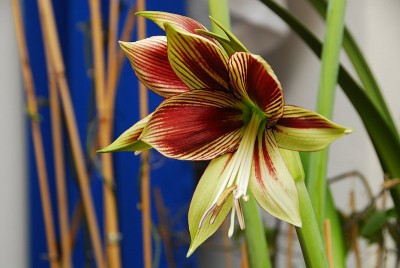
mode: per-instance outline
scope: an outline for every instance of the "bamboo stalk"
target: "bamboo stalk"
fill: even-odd
[[[79,201],[75,207],[74,211],[72,215],[70,227],[70,247],[73,248],[75,244],[76,240],[76,237],[78,233],[82,217],[83,211],[83,209],[82,200],[79,200]]]
[[[114,31],[110,31],[109,38],[109,44],[108,75],[106,97],[105,99],[108,116],[107,117],[110,127],[107,133],[111,140],[112,134],[112,127],[114,123],[114,111],[118,80],[122,69],[123,61],[125,59],[125,55],[122,49],[116,47],[117,39],[117,30],[112,30]],[[134,7],[129,10],[126,18],[124,24],[122,31],[121,40],[130,40],[132,35],[133,30],[135,23],[135,15],[134,15],[136,8]],[[117,15],[110,15],[110,20],[118,21]],[[110,30],[112,25],[117,24],[114,22],[110,22]],[[112,50],[109,46],[113,46]],[[111,14],[111,8],[110,11]]]
[[[107,104],[105,100],[106,93],[105,88],[105,78],[104,49],[103,42],[101,9],[99,0],[89,0],[91,15],[92,41],[94,64],[94,76],[96,96],[96,102],[99,121],[99,134],[98,138],[100,148],[107,146],[111,139],[110,135],[112,127],[110,123],[110,113],[107,108]],[[114,189],[114,180],[112,158],[112,154],[102,154],[102,174],[104,178],[104,213],[105,231],[107,239],[106,246],[106,260],[109,267],[121,267],[119,240],[118,222],[116,204]],[[110,4],[110,21],[113,21],[110,27],[110,32],[114,32],[117,25],[118,16],[114,16],[118,11],[118,1],[112,0]],[[115,44],[111,44],[108,51],[114,51]],[[109,60],[114,56],[115,52],[110,52],[114,55],[109,55]],[[117,38],[111,38],[111,42]],[[109,69],[109,74],[113,72]]]
[[[355,257],[356,266],[357,268],[361,268],[361,259],[360,252],[357,239],[358,237],[358,225],[357,223],[353,223],[351,227],[351,243],[354,251]],[[356,211],[356,206],[355,195],[354,191],[351,191],[350,194],[350,206],[352,214],[354,214]]]
[[[42,28],[42,32],[47,35],[49,54],[51,56],[50,61],[55,71],[57,83],[63,107],[68,132],[72,149],[73,158],[76,166],[78,181],[81,192],[83,204],[87,221],[97,267],[101,268],[104,267],[102,247],[101,245],[100,234],[94,208],[94,206],[90,190],[88,174],[86,168],[77,127],[74,110],[70,96],[70,90],[65,75],[65,69],[58,37],[51,0],[38,0],[38,3]]]
[[[138,7],[134,6],[129,9],[129,10],[125,20],[124,25],[120,39],[120,40],[125,41],[127,41],[131,39],[133,31],[135,24],[135,13]],[[118,51],[118,63],[117,65],[119,69],[118,74],[120,73],[120,70],[122,66],[122,63],[125,57],[124,53],[121,48]]]
[[[125,55],[121,48],[118,49],[118,54],[113,56],[112,58],[109,58],[109,63],[108,70],[109,74],[107,82],[107,90],[106,94],[107,110],[109,114],[109,119],[111,128],[113,125],[114,119],[114,111],[117,86],[118,79],[120,75],[122,68],[124,58],[125,60]],[[127,16],[122,31],[121,40],[130,40],[132,35],[133,30],[135,23],[135,15],[134,15],[136,8],[131,8]],[[116,43],[116,34],[115,36],[115,41],[113,41],[114,46]],[[108,133],[111,137],[112,134],[110,129]],[[110,74],[111,71],[114,74]],[[109,36],[109,41],[111,38]]]
[[[132,35],[133,30],[135,23],[135,15],[134,15],[136,8],[132,8],[125,21],[121,36],[121,40],[130,40]],[[82,213],[82,205],[80,200],[79,205],[74,209],[73,216],[70,233],[71,241],[71,245],[73,245],[78,229],[80,225]],[[123,51],[119,48],[117,59],[117,79],[114,81],[117,82],[122,68],[122,63],[125,58]],[[112,94],[107,90],[105,94],[109,96],[104,100],[110,102],[106,105],[113,105],[112,107],[114,107],[114,101],[115,97],[110,97],[110,95],[114,95],[116,91],[116,82],[112,87],[113,94]],[[112,122],[114,113],[113,114],[114,108],[107,109],[110,113],[110,121]],[[111,129],[110,131],[110,138],[111,136]],[[112,127],[113,123],[110,123]]]
[[[331,228],[330,221],[329,219],[325,219],[324,222],[324,230],[325,244],[325,248],[329,266],[329,268],[334,268],[333,263],[332,241],[331,232]]]
[[[142,199],[141,203],[142,213],[143,243],[144,265],[145,268],[152,268],[152,259],[151,236],[151,216],[150,183],[150,168],[148,158],[148,151],[143,151],[141,155],[142,159],[142,163],[141,182],[141,189]],[[139,81],[139,91],[140,113],[141,118],[144,118],[148,113],[148,99],[146,87]],[[146,38],[146,30],[145,17],[139,16],[137,20],[138,28],[138,39],[140,40]],[[145,10],[145,0],[138,0],[137,5],[137,10],[141,11]]]
[[[55,173],[57,197],[58,203],[58,213],[60,229],[61,245],[61,264],[63,268],[72,267],[71,258],[71,252],[69,232],[68,202],[67,197],[66,182],[64,161],[62,141],[61,115],[60,113],[59,100],[57,92],[54,70],[51,65],[49,55],[46,55],[47,68],[48,72],[51,119],[52,131],[53,149]],[[43,41],[44,45],[47,46],[46,40]],[[45,49],[45,52],[48,53],[49,49]]]
[[[47,170],[44,153],[43,142],[39,121],[34,117],[38,115],[37,99],[36,101],[33,77],[29,60],[26,43],[20,3],[18,0],[13,0],[12,5],[13,15],[16,32],[17,41],[20,57],[23,79],[25,84],[25,88],[27,100],[28,110],[31,116],[31,124],[33,143],[37,169],[40,194],[44,220],[45,229],[50,265],[53,268],[59,267],[59,262],[55,237],[53,218],[51,207],[51,200],[49,191]]]

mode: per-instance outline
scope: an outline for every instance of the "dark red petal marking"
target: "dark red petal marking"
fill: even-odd
[[[226,54],[216,45],[205,38],[195,35],[186,33],[168,24],[166,26],[166,30],[168,42],[168,55],[171,65],[175,72],[188,87],[192,89],[199,89],[228,90],[228,72],[227,68],[228,58]]]
[[[134,69],[137,76],[144,85],[158,94],[165,97],[169,97],[184,92],[189,91],[189,89],[174,72],[168,60],[167,49],[167,44],[166,37],[162,36],[156,36],[135,42],[120,42],[120,44],[131,63],[133,69]]]
[[[258,135],[257,140],[255,145],[254,158],[253,157],[254,165],[254,174],[257,181],[259,185],[263,188],[265,188],[264,182],[267,178],[264,176],[268,175],[268,179],[272,179],[277,180],[277,172],[274,164],[272,159],[275,155],[271,156],[271,152],[268,151],[268,147],[271,150],[279,150],[272,132],[266,130],[266,132]],[[265,174],[261,169],[264,165],[267,169],[268,174]],[[277,153],[273,151],[272,153]]]
[[[242,111],[230,99],[233,97],[227,93],[217,91],[213,92],[201,90],[197,90],[191,92],[180,94],[164,101],[156,111],[144,130],[141,139],[150,144],[161,153],[171,158],[195,160],[204,160],[211,159],[234,150],[238,147],[240,141],[243,134],[243,130]]]
[[[288,105],[284,107],[284,113],[282,117],[279,121],[279,125],[286,127],[305,129],[332,128],[333,126],[332,122],[327,119],[321,115],[296,106]]]
[[[269,127],[274,125],[281,116],[283,111],[283,96],[281,86],[270,66],[260,57],[244,52],[240,52],[232,55],[229,61],[229,70],[230,86],[236,93],[238,95],[245,98],[247,96],[261,109],[265,112],[268,119],[267,126]]]

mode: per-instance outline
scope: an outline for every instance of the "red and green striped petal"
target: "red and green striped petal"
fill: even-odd
[[[207,39],[201,36],[183,31],[176,27],[170,24],[165,24],[168,43],[168,57],[172,68],[181,80],[191,89],[199,89],[228,90],[228,57],[221,48]]]
[[[244,52],[239,52],[232,55],[229,60],[229,78],[231,89],[236,93],[234,94],[245,100],[249,99],[261,109],[265,112],[268,120],[267,127],[273,126],[281,116],[283,112],[283,95],[280,83],[268,63],[259,56]]]
[[[336,124],[319,114],[300,107],[288,105],[284,107],[284,112],[282,117],[274,127],[273,131],[279,147],[291,150],[300,151],[315,151],[323,149],[336,139],[353,131],[351,130]]]
[[[126,151],[140,151],[152,148],[151,146],[138,139],[142,133],[144,128],[149,121],[153,114],[149,114],[149,115],[142,119],[132,126],[118,137],[115,141],[108,146],[96,152],[103,153],[107,152]]]
[[[243,124],[242,112],[232,96],[228,93],[220,91],[197,90],[178,95],[165,100],[157,109],[143,131],[141,138],[144,142],[151,145],[162,154],[171,158],[186,160],[209,160],[234,150],[238,147],[244,131]]]
[[[298,195],[294,181],[282,157],[271,130],[259,133],[255,146],[253,161],[252,172],[249,183],[250,188],[255,198],[261,207],[273,216],[297,226],[301,226],[301,220],[300,216]]]
[[[168,60],[167,49],[167,40],[165,36],[155,36],[135,42],[119,42],[119,43],[129,60],[139,80],[147,87],[163,97],[168,97],[188,91],[190,90],[173,71]]]
[[[196,33],[197,28],[198,29],[207,30],[202,24],[188,17],[176,14],[169,13],[165,12],[151,11],[144,11],[135,13],[151,20],[155,23],[161,28],[165,30],[165,24],[168,23],[176,26],[181,28],[182,29],[191,33]]]

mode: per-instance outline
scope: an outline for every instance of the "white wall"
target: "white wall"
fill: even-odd
[[[0,184],[0,267],[27,267],[27,255],[28,251],[27,236],[27,228],[26,167],[25,154],[26,142],[23,97],[23,90],[20,79],[19,59],[17,53],[12,17],[9,0],[0,0]]]

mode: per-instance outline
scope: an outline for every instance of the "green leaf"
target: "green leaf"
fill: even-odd
[[[394,218],[395,220],[395,215],[389,211],[394,211],[392,210],[379,210],[369,215],[369,216],[365,221],[362,228],[361,227],[360,235],[361,235],[368,238],[369,237],[376,234],[378,232],[382,232],[383,227],[389,220]]]
[[[398,133],[396,126],[377,82],[361,51],[349,30],[345,27],[344,31],[343,42],[343,46],[358,75],[367,95],[375,105],[380,112],[387,121],[387,122],[394,132]],[[322,0],[308,0],[315,8],[324,19],[326,15],[327,5],[326,1]]]
[[[339,67],[339,60],[340,50],[342,46],[346,0],[335,0],[330,2],[330,7],[327,14],[326,32],[323,44],[321,59],[321,73],[317,101],[317,113],[318,113],[330,119],[332,118],[337,80]],[[326,188],[326,177],[328,161],[328,149],[326,149],[314,154],[311,154],[310,159],[311,159],[308,174],[307,187],[310,193],[310,197],[314,208],[319,226],[321,231],[325,216]]]

